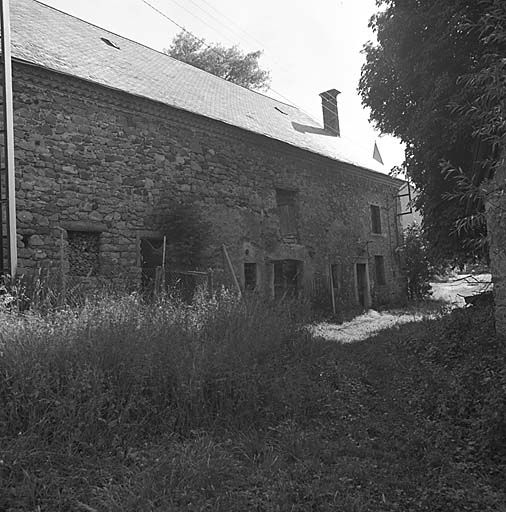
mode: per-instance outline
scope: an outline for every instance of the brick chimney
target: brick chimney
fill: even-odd
[[[336,89],[332,89],[327,91],[326,91],[319,94],[322,100],[322,105],[324,129],[334,136],[340,136],[339,118],[338,114],[337,97],[341,92]]]

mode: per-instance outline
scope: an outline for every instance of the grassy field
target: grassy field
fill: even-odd
[[[148,306],[135,295],[100,300],[69,311],[25,315],[3,312],[0,324],[0,511],[83,511],[87,512],[200,511],[506,511],[504,476],[506,461],[506,355],[503,343],[494,336],[490,311],[474,308],[400,322],[356,343],[339,343],[311,337],[303,326],[308,321],[304,306],[255,303],[244,307],[228,296],[218,301],[201,300],[191,307],[164,300]]]

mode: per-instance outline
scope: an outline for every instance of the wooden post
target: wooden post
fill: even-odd
[[[228,267],[233,279],[233,281],[241,298],[244,299],[244,297],[243,293],[236,275],[231,261],[227,250],[225,245],[223,243],[222,247],[224,256]]]
[[[61,283],[61,300],[62,306],[65,302],[66,298],[66,276],[64,268],[65,262],[64,239],[64,229],[60,228],[60,261]]]
[[[161,272],[162,270],[161,284],[163,288],[163,291],[165,291],[166,272],[165,270],[166,250],[166,238],[165,234],[163,238],[162,257],[162,263]]]
[[[210,297],[212,297],[213,296],[214,288],[213,269],[211,267],[208,271],[207,275],[208,277],[208,292]]]
[[[154,288],[153,292],[155,298],[158,297],[160,287],[161,277],[161,267],[156,267],[155,271]]]
[[[12,80],[11,45],[10,32],[10,23],[9,0],[1,0],[0,10],[1,26],[1,49],[3,57],[3,100],[4,112],[5,148],[6,160],[4,164],[7,170],[7,197],[8,201],[7,216],[9,247],[9,253],[10,273],[12,278],[15,277],[17,269],[17,239],[16,218],[15,189],[14,142]]]
[[[330,282],[331,296],[333,313],[335,316],[336,312],[335,294],[334,291],[334,283],[332,269],[332,265],[329,261],[329,280]]]

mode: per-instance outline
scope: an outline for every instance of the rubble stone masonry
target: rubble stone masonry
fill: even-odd
[[[96,238],[85,233],[99,233],[99,275],[141,277],[140,239],[157,236],[156,220],[174,201],[190,201],[202,211],[212,230],[211,244],[205,251],[209,267],[224,267],[222,245],[226,245],[239,280],[244,283],[244,263],[256,263],[258,291],[273,294],[274,261],[295,260],[302,264],[301,283],[308,290],[318,282],[328,285],[330,264],[337,265],[336,301],[339,305],[357,301],[357,262],[367,266],[372,304],[385,303],[403,296],[405,288],[397,250],[400,242],[397,190],[401,183],[386,176],[332,160],[287,144],[204,117],[43,69],[14,63],[15,147],[19,266],[21,273],[47,266],[67,273],[71,271],[72,248],[77,243],[94,250]],[[276,189],[294,193],[297,235],[288,239],[281,233],[279,209],[276,203]],[[381,234],[372,234],[370,205],[380,206],[382,230]],[[376,284],[375,256],[383,256],[386,285]],[[87,254],[87,258],[94,262],[95,254]]]

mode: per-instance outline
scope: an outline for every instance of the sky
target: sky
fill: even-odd
[[[223,0],[40,0],[44,3],[101,27],[160,51],[169,47],[172,39],[181,29],[152,8],[148,3],[198,37],[227,46],[237,45],[244,51],[264,50],[259,64],[271,72],[271,89],[264,93],[287,103],[295,104],[318,121],[322,119],[320,92],[335,88],[342,92],[338,98],[341,134],[352,140],[372,156],[375,140],[385,163],[385,172],[402,163],[404,154],[403,146],[393,137],[383,136],[368,122],[369,114],[362,106],[357,90],[361,67],[366,58],[361,52],[364,43],[375,38],[368,26],[369,17],[376,12],[375,0],[257,0],[253,1]]]

